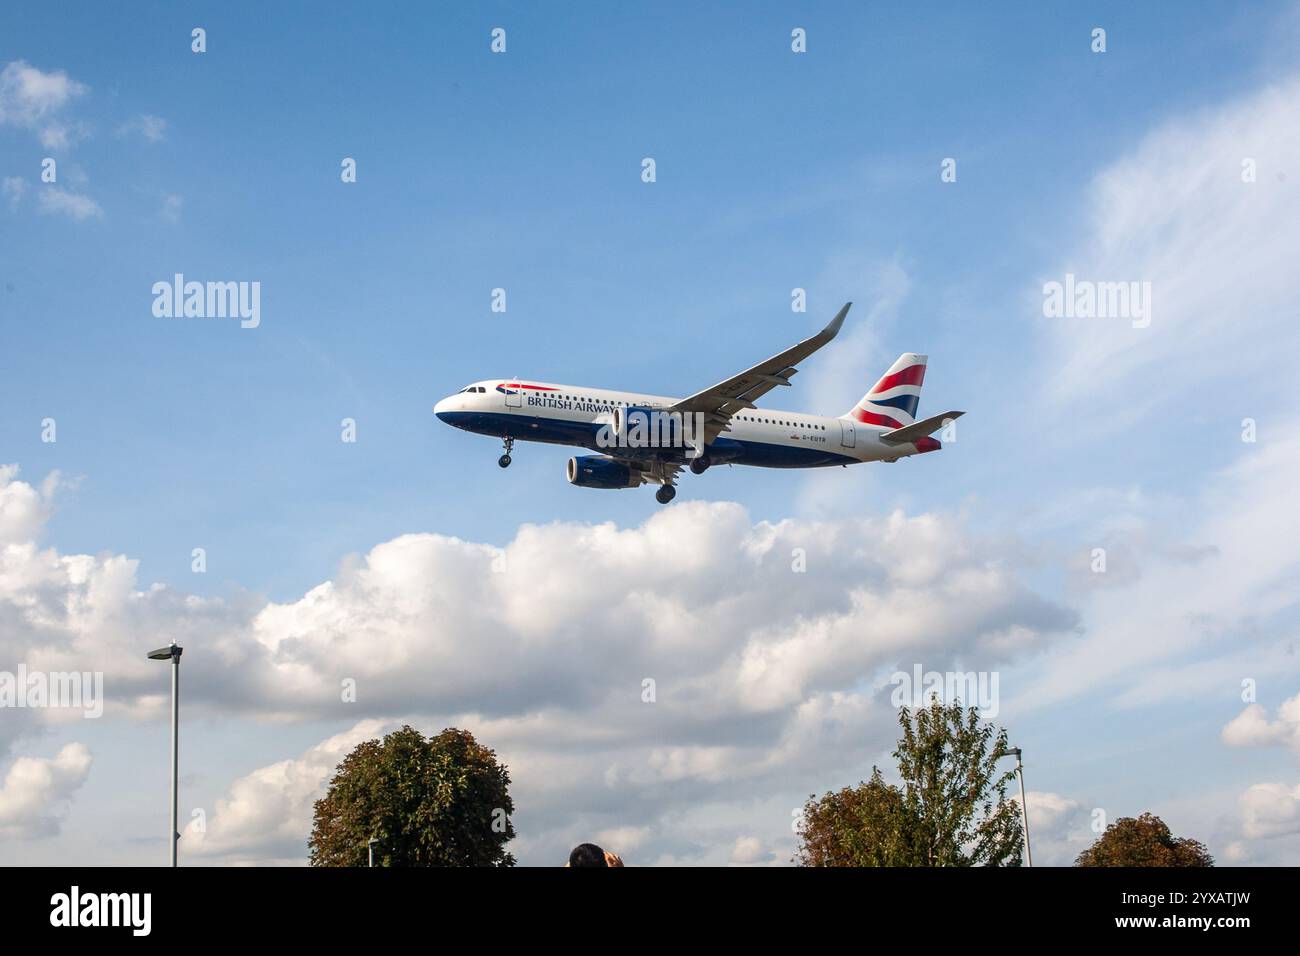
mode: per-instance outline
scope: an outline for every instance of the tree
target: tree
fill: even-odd
[[[899,720],[903,734],[894,753],[902,786],[887,784],[879,768],[873,767],[870,781],[818,798],[810,795],[799,831],[801,843],[796,862],[806,866],[926,866],[1019,865],[1023,840],[1018,805],[1007,797],[1006,789],[1015,771],[999,772],[995,763],[1007,750],[1006,732],[982,723],[975,708],[964,711],[959,701],[949,706],[935,700],[914,714],[903,707]]]
[[[1077,857],[1075,865],[1081,867],[1210,867],[1214,865],[1213,858],[1203,844],[1194,839],[1173,837],[1169,828],[1159,817],[1147,812],[1136,818],[1127,817],[1120,818],[1110,824],[1096,842]]]
[[[912,855],[906,840],[909,829],[902,824],[903,812],[902,791],[885,783],[878,768],[874,768],[870,781],[826,795],[818,801],[811,797],[804,809],[800,832],[802,841],[798,862],[805,866],[878,866],[907,865]]]
[[[513,812],[507,768],[497,763],[494,752],[480,745],[469,732],[450,728],[428,739],[408,725],[378,740],[365,741],[352,750],[338,767],[325,796],[317,801],[309,847],[312,866],[366,866],[369,840],[376,837],[376,866],[512,866],[516,860],[503,847],[516,835],[509,818]]]

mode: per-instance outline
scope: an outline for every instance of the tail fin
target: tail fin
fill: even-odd
[[[843,416],[862,423],[893,429],[911,425],[915,419],[928,356],[904,352],[855,407]]]

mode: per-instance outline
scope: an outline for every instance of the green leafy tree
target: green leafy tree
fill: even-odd
[[[894,753],[902,785],[887,784],[876,766],[869,781],[819,798],[810,795],[799,830],[800,844],[796,862],[806,866],[1020,866],[1023,839],[1018,805],[1005,792],[1015,770],[999,772],[996,762],[1007,750],[1006,733],[980,721],[976,709],[963,710],[959,701],[947,706],[936,700],[913,713],[903,707],[899,720],[903,734]]]
[[[1188,838],[1174,838],[1168,826],[1158,817],[1148,812],[1137,818],[1126,817],[1118,819],[1108,826],[1096,842],[1077,857],[1075,865],[1081,867],[1210,867],[1214,865],[1213,858],[1201,842]]]
[[[510,779],[506,768],[497,762],[494,752],[480,745],[469,732],[450,728],[429,739],[407,725],[381,739],[363,742],[350,752],[339,766],[325,796],[315,803],[314,825],[309,843],[312,866],[367,866],[369,839],[376,837],[376,866],[513,866],[515,858],[503,849],[515,835],[510,819],[514,809],[508,790]]]

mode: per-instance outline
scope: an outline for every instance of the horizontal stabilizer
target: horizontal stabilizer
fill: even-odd
[[[946,423],[963,415],[963,411],[951,411],[899,428],[882,433],[879,437],[882,441],[892,444],[900,444],[913,442],[929,435],[943,427]]]

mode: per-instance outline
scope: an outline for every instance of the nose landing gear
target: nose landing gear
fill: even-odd
[[[658,502],[665,505],[672,501],[676,493],[675,487],[670,484],[664,484],[656,492],[655,497]]]
[[[505,453],[501,455],[498,461],[499,466],[504,469],[510,466],[512,460],[511,455],[513,447],[514,439],[510,437],[504,437],[504,447]]]

